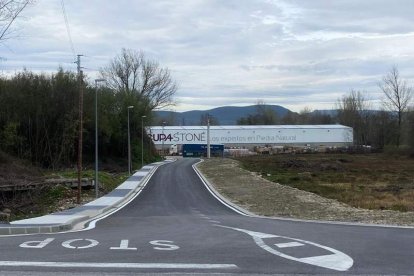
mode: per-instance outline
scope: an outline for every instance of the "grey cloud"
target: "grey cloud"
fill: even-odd
[[[320,30],[342,32],[348,33],[352,32],[367,33],[383,33],[388,34],[413,32],[413,27],[414,19],[412,15],[414,11],[414,5],[413,1],[409,0],[387,1],[389,0],[342,0],[334,1],[318,0],[312,1],[295,1],[296,4],[300,6],[303,12],[302,16],[295,23],[294,29],[295,33],[303,33]]]
[[[83,64],[91,75],[118,53],[122,47],[145,50],[149,58],[157,59],[163,66],[168,66],[180,84],[176,99],[188,105],[193,102],[211,106],[254,103],[259,98],[271,103],[297,105],[335,102],[338,95],[346,93],[351,89],[364,90],[379,98],[377,83],[392,65],[398,65],[402,75],[410,81],[414,81],[414,53],[410,46],[414,43],[414,6],[414,2],[410,0],[334,0],[299,0],[293,1],[271,0],[252,0],[248,1],[232,0],[160,0],[155,1],[65,0],[66,8],[77,53],[84,54]],[[2,47],[2,55],[8,60],[0,62],[1,70],[19,70],[25,65],[30,69],[54,70],[60,65],[71,70],[75,69],[67,37],[59,1],[42,0],[24,14],[28,20],[20,21],[21,39],[7,42],[10,51]]]

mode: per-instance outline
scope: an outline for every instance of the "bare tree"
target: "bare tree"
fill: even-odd
[[[29,3],[34,2],[31,0],[0,0],[0,42],[9,38],[9,34],[11,33],[11,27],[13,23],[19,16]]]
[[[363,93],[359,91],[352,90],[348,95],[344,95],[337,103],[338,115],[337,114],[340,123],[351,127],[354,129],[354,137],[357,144],[367,144],[368,140],[369,126],[369,118],[370,114],[369,111],[370,107],[368,103],[366,98]]]
[[[208,120],[210,125],[220,125],[220,123],[218,119],[214,116],[210,114],[206,113],[205,113],[200,116],[200,122],[199,120],[200,125],[207,125],[208,122]]]
[[[267,125],[272,125],[277,124],[278,120],[276,112],[273,111],[272,108],[267,105],[264,100],[259,99],[256,104],[256,115],[255,113],[256,124]]]
[[[414,106],[411,106],[408,112],[407,133],[407,141],[409,146],[410,146],[413,157],[414,155]]]
[[[101,69],[101,76],[107,80],[108,84],[112,89],[130,94],[134,94],[135,93],[145,98],[148,102],[148,108],[151,110],[168,106],[173,104],[172,98],[177,89],[177,83],[173,80],[168,68],[161,68],[158,62],[146,59],[143,52],[129,49],[122,49],[121,54],[115,57],[108,66]]]
[[[266,105],[265,101],[258,99],[255,106],[256,111],[254,114],[250,114],[245,117],[242,117],[238,119],[237,124],[240,125],[273,125],[279,122],[277,115],[270,106]]]
[[[298,120],[299,118],[298,123],[301,124],[310,124],[311,119],[313,110],[310,107],[306,106],[299,112]]]
[[[383,102],[384,107],[389,110],[397,113],[398,119],[397,148],[400,144],[401,130],[402,121],[404,113],[407,111],[413,95],[413,89],[407,85],[406,81],[401,79],[398,70],[396,66],[394,66],[387,75],[384,76],[381,83],[378,84],[385,96],[385,100]]]

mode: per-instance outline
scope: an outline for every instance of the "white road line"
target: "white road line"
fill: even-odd
[[[10,261],[0,261],[0,267],[22,267],[20,266],[29,267],[49,267],[72,268],[125,268],[148,269],[236,269],[239,267],[234,264],[208,264],[186,263],[94,263],[72,262],[32,262]]]
[[[206,181],[196,167],[196,165],[204,161],[202,160],[199,161],[201,162],[198,162],[192,165],[192,167],[195,172],[198,176],[199,178],[206,188],[210,193],[214,197],[221,203],[232,210],[237,213],[245,216],[250,217],[249,215],[232,206],[223,200],[217,195],[213,192],[209,186],[205,181]]]
[[[209,220],[209,222],[217,224],[218,223],[222,223],[219,221],[213,220]]]
[[[275,244],[278,248],[282,248],[295,247],[304,246],[304,244],[303,243],[295,242],[290,242],[286,243],[279,243]]]

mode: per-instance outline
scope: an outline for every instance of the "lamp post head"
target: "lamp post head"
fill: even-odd
[[[148,116],[144,115],[140,117],[145,118]]]
[[[134,108],[134,106],[129,106],[126,108],[130,109]]]

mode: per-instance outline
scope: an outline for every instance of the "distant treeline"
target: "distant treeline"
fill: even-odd
[[[97,88],[93,82],[89,83],[83,79],[80,83],[77,74],[60,70],[53,74],[38,74],[26,70],[8,78],[0,76],[0,150],[21,158],[29,160],[34,164],[49,168],[75,166],[77,159],[77,155],[79,119],[79,91],[83,91],[84,98],[83,119],[84,123],[83,134],[83,157],[86,163],[94,161],[95,137],[95,91],[98,93],[99,148],[101,160],[106,161],[122,160],[120,165],[127,165],[127,126],[128,106],[134,106],[130,111],[131,140],[133,161],[140,164],[141,158],[141,137],[144,137],[144,156],[146,163],[155,159],[155,153],[152,143],[147,135],[141,132],[143,122],[148,124],[151,119],[151,111],[158,106],[168,104],[175,91],[175,84],[170,78],[168,69],[160,68],[158,63],[146,60],[141,52],[124,49],[108,66],[101,71],[101,77],[105,77],[106,83],[101,82]]]
[[[378,149],[383,149],[386,147],[395,147],[400,150],[410,148],[414,154],[414,89],[400,75],[397,67],[393,66],[390,70],[378,83],[378,89],[383,93],[382,110],[374,111],[370,102],[368,93],[354,90],[338,99],[336,106],[336,112],[329,113],[313,112],[307,108],[298,114],[290,112],[282,118],[277,118],[276,114],[262,103],[257,104],[257,113],[244,118],[242,118],[237,122],[240,124],[326,124],[339,123],[353,128],[354,132],[354,145],[368,145]]]
[[[52,75],[35,74],[27,71],[19,73],[10,79],[0,78],[0,128],[1,150],[24,159],[29,159],[34,163],[46,167],[70,166],[76,164],[77,156],[78,118],[78,105],[79,93],[77,77],[74,73],[61,71]],[[134,151],[140,151],[137,146],[141,135],[139,126],[141,115],[148,115],[141,106],[141,99],[125,93],[115,93],[109,89],[98,89],[99,111],[99,148],[102,156],[109,158],[127,157],[127,106],[134,105],[134,109],[130,111],[131,121],[131,134]],[[83,83],[84,99],[84,155],[86,159],[93,160],[95,140],[94,110],[95,106],[95,87]]]
[[[377,149],[383,149],[387,146],[401,146],[401,148],[408,147],[414,149],[414,111],[408,111],[403,114],[401,133],[398,126],[398,115],[394,112],[383,110],[369,110],[354,108],[352,103],[357,95],[362,96],[357,92],[352,91],[349,95],[346,95],[338,101],[338,109],[332,112],[327,112],[313,111],[306,108],[299,113],[293,112],[288,112],[284,117],[278,117],[276,113],[265,105],[258,105],[256,113],[250,115],[239,119],[238,124],[243,125],[247,125],[300,124],[340,124],[352,127],[354,130],[354,145],[369,145]],[[219,125],[218,119],[213,119],[212,121]]]

